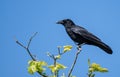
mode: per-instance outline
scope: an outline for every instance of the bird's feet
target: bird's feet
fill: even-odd
[[[77,48],[80,52],[82,50],[81,45],[77,45]]]

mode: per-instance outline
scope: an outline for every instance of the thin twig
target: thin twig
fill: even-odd
[[[16,43],[22,47],[27,51],[29,55],[32,59],[32,60],[36,61],[36,60],[31,53],[29,49],[29,47],[33,38],[36,36],[37,32],[32,36],[31,37],[28,42],[27,46],[25,46],[17,40],[15,38]],[[38,71],[39,74],[43,77],[47,77],[49,76],[45,75]]]
[[[17,40],[16,39],[16,43],[25,49],[27,48]]]
[[[57,61],[56,63],[57,59],[57,58],[54,57],[54,64],[55,68],[56,66]],[[58,71],[55,71],[54,75],[55,73],[55,77],[58,77]]]
[[[61,54],[60,49],[60,47],[58,47],[58,54],[60,55]]]
[[[26,50],[32,59],[32,60],[36,61],[36,60],[31,53],[29,49],[29,47],[33,38],[34,38],[37,33],[37,31],[33,36],[32,35],[30,39],[29,39],[27,47],[25,46],[17,40],[16,39],[16,43],[25,49],[26,49]]]
[[[61,52],[60,47],[58,47],[58,54],[60,55],[62,55],[66,52]]]
[[[26,47],[18,41],[16,41],[16,43],[25,49],[28,53],[32,59],[32,60],[36,61],[36,60],[31,53],[29,49],[29,48]]]
[[[78,48],[78,50],[75,57],[74,61],[68,74],[68,77],[70,77],[75,65],[79,54],[81,50],[81,48]]]
[[[27,47],[28,49],[30,45],[32,40],[36,35],[38,32],[36,32],[32,37],[31,35],[31,39],[30,37]]]
[[[57,62],[57,58],[55,57],[56,56],[52,54],[52,56],[49,52],[47,55],[54,60],[54,67],[56,67]],[[54,73],[55,77],[58,77],[58,71],[57,71]]]

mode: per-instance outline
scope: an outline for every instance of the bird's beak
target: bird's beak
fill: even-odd
[[[56,24],[63,24],[65,22],[61,21],[57,21],[59,22],[56,22]]]

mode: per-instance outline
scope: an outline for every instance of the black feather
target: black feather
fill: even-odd
[[[112,50],[108,45],[103,42],[96,36],[89,32],[84,28],[76,25],[75,24],[71,19],[66,19],[56,22],[59,24],[65,25],[64,26],[66,30],[66,31],[70,37],[74,42],[78,43],[78,45],[86,44],[91,45],[92,45],[96,46],[100,48],[109,54],[112,54]]]

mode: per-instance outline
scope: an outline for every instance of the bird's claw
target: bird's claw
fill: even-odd
[[[77,49],[81,51],[82,49],[80,44],[79,46],[78,44]]]

